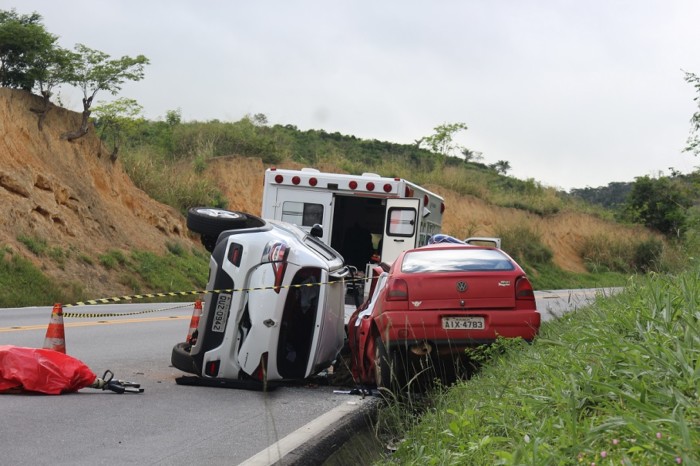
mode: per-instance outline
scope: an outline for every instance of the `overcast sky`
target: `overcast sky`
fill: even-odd
[[[59,36],[59,45],[69,49],[79,42],[117,57],[143,54],[151,60],[144,80],[126,85],[119,96],[137,99],[149,119],[162,119],[167,111],[180,108],[184,120],[238,120],[247,114],[264,113],[271,124],[292,124],[301,129],[318,129],[366,138],[407,144],[431,133],[438,124],[464,122],[470,128],[458,136],[457,143],[484,154],[484,162],[510,161],[512,176],[564,189],[604,186],[613,181],[631,181],[637,176],[658,174],[672,167],[685,173],[700,165],[700,159],[682,151],[689,133],[691,116],[697,109],[693,87],[684,81],[683,70],[700,74],[700,0],[590,0],[334,1],[282,0],[257,1],[113,0],[0,0],[0,9],[40,13],[48,31]],[[79,97],[63,91],[62,98],[69,108],[80,109]],[[108,93],[100,93],[97,101],[113,99]]]

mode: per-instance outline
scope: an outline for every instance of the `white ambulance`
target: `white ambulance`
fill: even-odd
[[[317,224],[322,226],[322,241],[341,253],[348,265],[356,266],[359,271],[364,273],[368,263],[379,261],[391,264],[402,251],[424,245],[431,236],[440,232],[445,205],[442,197],[402,178],[391,178],[372,173],[358,175],[327,173],[311,168],[296,170],[270,168],[265,171],[262,213],[261,217],[293,223],[308,231]]]

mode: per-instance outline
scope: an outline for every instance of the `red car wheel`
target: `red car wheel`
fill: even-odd
[[[377,337],[375,341],[374,369],[377,388],[384,388],[393,391],[396,389],[400,389],[398,382],[397,372],[398,368],[394,357],[388,353],[385,346],[380,337]]]

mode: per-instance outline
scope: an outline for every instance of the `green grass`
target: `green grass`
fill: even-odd
[[[138,294],[158,292],[186,292],[204,288],[207,282],[208,274],[208,253],[195,249],[189,250],[178,243],[168,243],[168,254],[160,255],[145,251],[132,251],[128,253],[117,250],[111,250],[99,257],[100,264],[104,267],[119,273],[119,282],[129,288],[133,294]],[[190,300],[191,296],[186,296],[181,299]],[[181,298],[170,298],[170,300],[178,300]]]
[[[162,257],[152,253],[136,251],[131,254],[132,264],[129,269],[136,273],[143,281],[143,286],[148,289],[167,291],[189,291],[193,289],[202,289],[206,286],[208,274],[208,260],[202,255],[183,255],[169,254]],[[133,291],[138,292],[142,291],[141,286]]]
[[[626,286],[630,279],[630,274],[608,271],[603,271],[587,273],[577,273],[565,271],[552,264],[540,265],[533,267],[521,263],[533,285],[534,290],[575,289],[588,288],[613,287]]]
[[[129,287],[131,293],[136,294],[159,292],[185,292],[203,289],[207,284],[209,261],[208,254],[197,249],[189,249],[179,244],[173,243],[168,245],[168,253],[161,255],[143,251],[126,252],[118,250],[111,250],[99,256],[96,268],[102,267],[118,274],[120,283]],[[0,247],[0,307],[19,307],[35,305],[50,305],[57,302],[72,303],[89,299],[106,298],[110,296],[97,296],[81,284],[71,283],[60,283],[48,277],[38,268],[29,261],[5,247]],[[79,254],[74,258],[84,264],[92,265],[85,256]],[[167,298],[172,301],[191,300],[191,296]],[[73,255],[61,254],[63,261],[71,260]],[[53,251],[47,246],[44,251]],[[165,298],[157,298],[161,302]]]
[[[387,408],[383,419],[395,418],[401,421],[387,424],[394,428],[393,437],[403,438],[397,452],[382,461],[387,464],[552,465],[596,464],[625,465],[700,464],[700,269],[675,276],[661,275],[634,278],[624,293],[597,301],[594,305],[543,325],[540,337],[531,345],[511,340],[490,351],[491,358],[472,379],[435,393],[429,406],[418,422],[411,407],[394,405]]]
[[[21,234],[17,236],[17,240],[26,246],[33,254],[37,256],[41,256],[45,255],[48,249],[48,245],[46,240],[40,237]]]
[[[106,253],[98,255],[98,260],[101,265],[105,268],[110,270],[115,269],[120,266],[125,266],[127,263],[127,259],[125,255],[122,251],[118,250],[110,250]]]
[[[4,246],[0,250],[0,303],[0,307],[18,307],[73,302],[84,298],[84,292],[80,284],[70,283],[60,283],[53,281],[47,277],[35,266],[29,261]]]

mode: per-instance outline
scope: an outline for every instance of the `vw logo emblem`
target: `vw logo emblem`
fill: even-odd
[[[457,282],[456,287],[458,292],[464,292],[466,291],[468,287],[466,282],[462,281],[458,281],[460,282]]]

